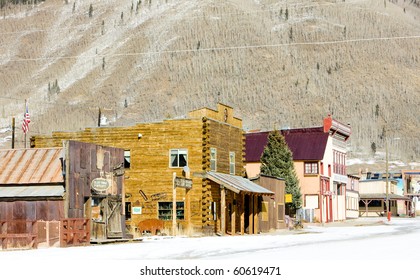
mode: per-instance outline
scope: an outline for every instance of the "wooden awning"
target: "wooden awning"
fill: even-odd
[[[386,200],[386,193],[372,193],[368,194],[359,194],[360,198],[360,200]],[[411,200],[407,197],[395,194],[388,194],[388,199],[391,200]]]
[[[264,195],[273,195],[274,193],[257,184],[253,183],[253,182],[245,178],[239,176],[215,172],[211,171],[206,173],[206,177],[210,180],[216,182],[216,183],[225,187],[235,193],[239,193],[241,192],[246,193],[250,193]]]

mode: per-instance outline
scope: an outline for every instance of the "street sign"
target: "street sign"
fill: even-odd
[[[191,189],[192,187],[192,179],[190,179],[179,177],[175,177],[174,182],[175,187],[185,188],[186,189]]]
[[[293,202],[292,195],[293,194],[285,194],[285,203],[292,203]]]

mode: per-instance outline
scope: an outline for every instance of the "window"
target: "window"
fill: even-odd
[[[316,162],[305,162],[305,174],[318,174],[318,163]]]
[[[318,209],[319,207],[319,199],[318,195],[305,195],[305,207],[311,209]]]
[[[129,169],[131,165],[131,151],[129,150],[125,150],[124,153],[124,168]]]
[[[125,202],[125,219],[127,220],[131,220],[131,202]]]
[[[171,149],[170,152],[170,167],[183,167],[188,165],[187,162],[187,150],[185,149]]]
[[[158,202],[158,219],[163,220],[172,220],[173,207],[173,203],[171,202]],[[176,219],[179,220],[184,220],[184,202],[176,202]]]
[[[210,148],[210,170],[213,171],[217,171],[217,149],[215,148]]]
[[[229,155],[229,162],[230,170],[230,174],[234,175],[235,173],[235,152],[230,152]]]
[[[278,213],[277,220],[281,221],[284,220],[284,204],[277,204]]]
[[[346,154],[338,151],[334,151],[333,154],[334,169],[333,167],[334,174],[335,173],[343,175],[346,175]]]

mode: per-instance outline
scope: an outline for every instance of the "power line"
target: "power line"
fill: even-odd
[[[131,56],[152,55],[165,54],[188,53],[192,53],[216,51],[227,51],[247,49],[272,48],[300,46],[306,46],[310,45],[315,46],[327,45],[342,44],[363,42],[380,41],[401,40],[420,39],[420,35],[414,35],[410,36],[381,37],[379,37],[338,40],[329,41],[307,42],[288,43],[272,44],[250,45],[239,46],[206,48],[194,49],[172,50],[168,50],[149,52],[139,52],[127,53],[107,54],[87,55],[79,56],[56,56],[32,58],[15,59],[11,59],[7,57],[0,57],[1,58],[13,62],[39,61],[46,60],[76,59],[84,58],[88,59],[98,57],[118,57]]]

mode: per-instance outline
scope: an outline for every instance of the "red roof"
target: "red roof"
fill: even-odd
[[[282,135],[284,136],[289,148],[293,154],[293,160],[323,160],[329,134],[329,133],[323,131],[323,127],[315,127],[313,128],[305,128],[281,130]],[[245,156],[246,162],[259,162],[262,154],[267,142],[269,132],[248,133],[245,136],[246,151]]]

